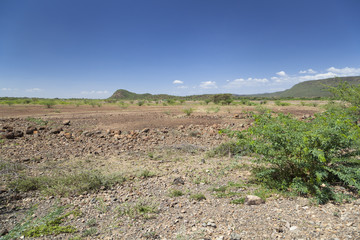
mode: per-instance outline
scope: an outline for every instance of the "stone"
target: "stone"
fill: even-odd
[[[64,135],[67,139],[71,139],[72,138],[72,134],[68,132],[65,132]]]
[[[61,123],[64,123],[62,124],[66,126],[70,125],[70,120],[65,120]]]
[[[239,234],[233,233],[230,235],[230,240],[241,240],[241,236]]]
[[[7,229],[1,229],[0,232],[0,236],[4,236],[9,233]]]
[[[27,134],[31,135],[32,134],[36,131],[37,131],[37,128],[33,126],[29,126],[28,128],[27,126],[26,133]]]
[[[296,226],[291,226],[289,230],[292,231],[294,231],[298,229],[298,227]]]
[[[183,178],[181,177],[177,177],[179,178],[175,178],[173,182],[174,185],[184,185],[185,182]]]
[[[0,136],[2,136],[0,138],[7,139],[14,139],[15,137],[14,132],[4,132],[6,133],[2,133]]]
[[[60,127],[56,128],[55,128],[50,131],[50,133],[55,134],[59,134],[63,129]]]
[[[149,128],[145,128],[140,132],[145,133],[147,133],[151,130]]]
[[[17,138],[25,136],[23,135],[25,134],[21,131],[18,130],[14,132],[14,137]]]
[[[263,201],[260,197],[252,195],[247,195],[245,199],[245,204],[248,205],[259,205],[263,203],[264,203],[264,199]]]

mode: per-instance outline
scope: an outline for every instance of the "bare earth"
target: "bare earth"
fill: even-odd
[[[251,158],[244,156],[208,157],[207,152],[219,145],[230,140],[227,136],[219,133],[220,129],[242,130],[248,127],[252,120],[247,117],[249,111],[256,111],[256,107],[244,106],[220,106],[219,112],[214,109],[218,106],[187,103],[187,106],[138,106],[132,105],[127,108],[105,105],[100,107],[63,105],[47,109],[43,106],[0,106],[0,128],[2,136],[16,131],[24,133],[12,139],[2,139],[0,143],[0,160],[1,168],[0,197],[0,233],[4,237],[18,224],[22,224],[31,207],[36,207],[30,218],[34,221],[50,213],[55,207],[66,206],[65,212],[78,211],[79,215],[69,214],[62,224],[75,227],[77,232],[57,235],[43,236],[36,239],[228,239],[360,239],[360,201],[346,202],[340,205],[330,203],[320,206],[312,204],[311,200],[302,198],[286,198],[274,193],[267,193],[266,202],[258,205],[234,204],[238,200],[248,195],[256,195],[261,189],[250,180]],[[9,176],[14,179],[20,176],[11,172],[11,164],[22,167],[22,174],[33,176],[68,174],[84,171],[99,171],[105,174],[122,174],[126,179],[124,183],[96,191],[65,196],[47,194],[36,191],[17,193],[6,187]],[[270,102],[265,106],[277,112],[291,113],[300,118],[308,117],[321,110],[321,101],[317,107],[301,106],[300,102],[292,101],[290,106],[279,107]],[[140,214],[133,211],[138,205],[149,206],[152,210],[147,214]],[[189,116],[184,115],[183,108],[192,107],[195,111]],[[194,194],[202,194],[206,199],[195,199]],[[174,194],[174,189],[183,194]]]

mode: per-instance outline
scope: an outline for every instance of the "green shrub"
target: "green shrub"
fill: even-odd
[[[240,142],[247,145],[251,150],[259,155],[257,159],[258,163],[264,163],[254,170],[254,174],[259,181],[271,187],[283,190],[291,189],[296,192],[303,195],[312,195],[316,197],[319,203],[324,203],[330,200],[337,200],[338,196],[334,190],[334,186],[339,184],[360,192],[360,160],[354,157],[359,153],[360,139],[360,128],[354,124],[353,109],[349,109],[345,111],[329,111],[316,115],[316,118],[310,122],[306,122],[298,120],[289,115],[281,115],[274,117],[269,113],[255,117],[255,124],[245,132],[239,134]]]
[[[225,105],[230,105],[232,101],[233,101],[232,96],[231,94],[217,94],[213,96],[213,102],[216,104],[220,104],[220,103],[224,105],[227,104]]]
[[[194,111],[194,109],[192,108],[185,108],[187,109],[183,109],[183,112],[187,115],[185,116],[190,116]]]
[[[288,106],[292,104],[285,102],[283,102],[279,101],[281,100],[277,100],[273,103],[275,103],[275,105],[280,106]]]
[[[192,194],[190,197],[190,199],[196,200],[197,201],[206,200],[206,198],[204,194],[200,193],[196,194]]]
[[[45,108],[52,108],[55,104],[56,106],[56,102],[55,101],[51,99],[48,99],[41,102],[41,104],[45,106],[47,107]]]
[[[175,189],[171,189],[169,193],[169,196],[172,197],[179,197],[184,195],[182,191],[180,190]]]

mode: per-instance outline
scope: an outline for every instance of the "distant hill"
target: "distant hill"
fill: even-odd
[[[161,100],[174,99],[195,100],[203,100],[211,98],[214,94],[195,95],[187,96],[176,96],[172,95],[162,94],[153,95],[149,93],[141,94],[134,93],[123,89],[120,89],[114,92],[114,94],[108,99],[123,100]]]
[[[354,77],[330,78],[329,79],[315,80],[302,82],[295,85],[291,88],[287,90],[271,93],[258,94],[248,95],[234,95],[234,97],[271,98],[309,98],[330,97],[332,94],[327,90],[328,86],[334,87],[345,81],[352,85],[356,85],[360,84],[360,76],[356,76]],[[183,96],[177,96],[162,94],[153,95],[149,93],[142,94],[138,94],[122,89],[115,91],[114,94],[108,99],[121,100],[155,100],[174,99],[195,100],[199,100],[212,99],[215,94],[194,95],[182,97]]]
[[[259,97],[266,97],[287,98],[291,97],[296,98],[306,98],[325,97],[329,97],[333,95],[327,90],[328,86],[335,87],[339,85],[340,83],[345,81],[352,85],[356,85],[360,84],[360,76],[356,76],[354,77],[330,78],[329,79],[315,80],[302,82],[295,85],[291,88],[287,90],[278,92],[252,95],[250,96]]]

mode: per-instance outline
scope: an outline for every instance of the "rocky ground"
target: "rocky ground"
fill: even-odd
[[[242,106],[224,108],[215,113],[199,106],[191,116],[185,116],[181,107],[157,107],[145,106],[119,110],[112,107],[91,108],[61,107],[49,110],[42,107],[25,108],[1,106],[2,113],[0,121],[0,161],[2,180],[0,188],[0,239],[30,239],[22,230],[33,229],[61,216],[60,226],[73,226],[74,232],[39,236],[35,239],[263,239],[360,239],[360,200],[344,202],[340,205],[329,203],[321,206],[314,204],[311,200],[298,197],[285,197],[276,192],[260,187],[252,182],[250,171],[252,164],[250,157],[229,155],[210,157],[209,150],[229,140],[227,136],[219,133],[219,129],[227,128],[238,130],[246,129],[251,123],[247,113],[256,109]],[[48,176],[52,179],[85,171],[98,171],[104,174],[120,174],[124,178],[120,183],[90,191],[77,192],[46,192],[42,191],[16,192],[8,183],[24,176]],[[297,105],[276,108],[270,105],[274,110],[294,113],[300,118],[308,118],[321,109]]]

